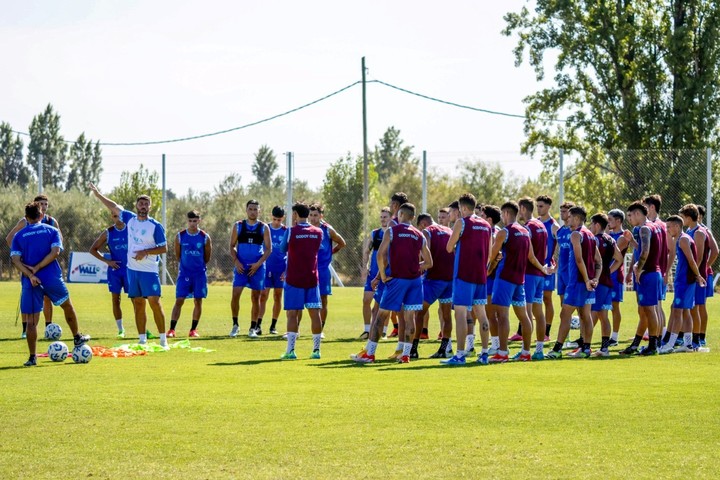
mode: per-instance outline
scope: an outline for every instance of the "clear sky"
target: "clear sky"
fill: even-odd
[[[64,138],[73,140],[83,131],[94,140],[117,142],[160,140],[200,134],[234,127],[294,108],[361,79],[360,57],[366,56],[369,79],[379,79],[421,93],[472,106],[518,114],[525,112],[521,99],[539,88],[529,66],[515,67],[512,50],[516,40],[501,36],[506,11],[518,11],[526,2],[522,0],[486,1],[281,1],[98,1],[4,0],[0,17],[0,42],[3,48],[3,73],[0,77],[0,120],[9,122],[15,130],[27,131],[32,118],[50,101],[61,115]],[[252,154],[264,143],[274,149],[284,170],[283,152],[294,151],[297,175],[319,186],[328,163],[346,152],[362,153],[361,88],[357,86],[329,100],[263,125],[207,139],[164,145],[103,148],[105,162],[101,188],[114,187],[121,171],[134,169],[140,162],[159,170],[161,153],[167,153],[169,187],[180,194],[192,186],[207,191],[228,173],[239,172],[249,183]],[[372,83],[368,87],[368,143],[372,146],[388,126],[395,125],[418,155],[426,149],[431,167],[452,171],[457,158],[478,158],[501,161],[509,169],[526,174],[539,172],[538,163],[518,155],[524,137],[522,120],[471,112],[423,100]]]

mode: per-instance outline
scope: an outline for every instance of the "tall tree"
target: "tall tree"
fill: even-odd
[[[31,174],[23,157],[23,148],[24,144],[19,135],[14,136],[11,127],[8,123],[2,122],[0,125],[0,185],[7,187],[11,185],[16,184],[24,188],[28,186],[31,178]]]
[[[102,155],[100,146],[98,141],[93,145],[92,140],[86,139],[83,131],[71,148],[69,153],[70,165],[66,189],[67,191],[73,188],[84,189],[88,182],[98,184],[102,170]]]
[[[400,172],[409,165],[418,165],[418,160],[413,155],[413,146],[406,146],[400,136],[400,131],[391,125],[385,132],[372,153],[372,162],[374,163],[376,172],[380,178],[387,178],[396,173]]]
[[[718,127],[720,107],[720,4],[704,0],[645,0],[641,1],[579,0],[572,2],[537,0],[532,13],[524,6],[520,12],[506,14],[504,35],[517,35],[518,42],[514,52],[517,66],[524,61],[526,53],[539,82],[544,79],[548,52],[555,59],[553,84],[527,97],[524,152],[542,152],[545,167],[556,171],[558,158],[554,151],[561,148],[578,152],[582,159],[576,169],[579,173],[589,167],[621,180],[622,197],[627,200],[647,191],[662,193],[672,209],[680,205],[682,192],[705,180],[703,160],[698,155],[660,154],[636,150],[693,149],[718,146]]]
[[[252,172],[255,177],[257,184],[265,186],[280,186],[282,182],[280,178],[275,176],[278,169],[278,165],[274,151],[268,145],[262,145],[254,156],[255,156],[254,162],[252,166]]]
[[[54,110],[51,104],[48,104],[44,112],[34,117],[29,128],[30,136],[30,142],[28,148],[28,164],[37,172],[39,155],[43,154],[43,183],[45,187],[53,187],[61,189],[65,187],[66,178],[67,154],[68,149],[64,139],[60,133],[60,117]]]
[[[150,215],[155,217],[160,210],[162,205],[162,190],[158,185],[159,179],[159,175],[157,171],[150,171],[141,164],[135,172],[123,171],[120,178],[120,183],[111,193],[109,197],[126,209],[134,211],[137,197],[144,194],[150,196],[152,205],[151,206]]]

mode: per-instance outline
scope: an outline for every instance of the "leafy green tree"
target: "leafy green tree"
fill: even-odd
[[[388,178],[394,174],[400,172],[409,167],[418,165],[418,159],[413,157],[413,146],[406,146],[400,136],[401,131],[392,126],[385,131],[371,155],[371,161],[374,163],[376,172],[380,178]]]
[[[255,183],[261,186],[265,186],[280,187],[282,184],[282,178],[276,175],[278,169],[278,165],[274,151],[266,145],[262,145],[254,156],[254,162],[251,168],[251,170],[255,178]]]
[[[102,171],[102,154],[99,142],[97,142],[93,145],[92,141],[85,138],[85,134],[81,133],[75,143],[71,146],[69,154],[70,166],[66,188],[67,191],[74,188],[82,190],[90,182],[98,185]]]
[[[54,110],[51,104],[48,104],[44,112],[34,117],[29,128],[30,138],[27,161],[34,171],[38,171],[38,156],[43,155],[43,187],[65,188],[67,173],[67,145],[63,137],[60,133],[60,116]]]
[[[110,193],[109,197],[117,203],[128,210],[134,211],[137,198],[140,195],[148,195],[151,199],[151,205],[150,216],[156,217],[162,206],[162,191],[159,185],[159,175],[157,171],[150,171],[141,164],[135,172],[123,171],[120,178],[120,184]]]
[[[581,159],[574,170],[578,175],[591,169],[604,183],[619,180],[620,197],[624,202],[647,192],[661,193],[669,209],[678,208],[684,192],[705,181],[704,166],[697,155],[660,155],[646,150],[717,148],[720,107],[720,7],[719,3],[700,0],[592,1],[559,2],[552,0],[538,0],[532,12],[527,7],[506,15],[505,35],[514,35],[519,39],[514,52],[517,66],[528,58],[538,81],[544,81],[546,61],[553,60],[555,74],[550,85],[527,97],[524,153],[541,152],[546,169],[557,172],[557,148],[578,152]],[[599,149],[605,152],[618,152],[605,157],[594,152]]]
[[[28,187],[31,178],[31,174],[29,169],[23,158],[23,148],[24,144],[19,135],[14,136],[11,127],[8,123],[2,122],[0,125],[0,185],[7,187],[11,185],[16,184],[24,188]]]

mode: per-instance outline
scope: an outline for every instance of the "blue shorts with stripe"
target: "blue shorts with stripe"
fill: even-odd
[[[304,288],[294,287],[285,282],[284,285],[283,300],[284,310],[320,309],[322,305],[320,297],[319,287]]]
[[[545,276],[529,275],[525,275],[525,297],[527,303],[543,303],[543,296],[545,280]]]
[[[662,287],[663,281],[660,272],[646,272],[641,275],[639,284],[636,280],[635,285],[637,296],[639,306],[647,307],[656,305],[661,301],[662,295]]]
[[[107,273],[108,289],[110,293],[116,294],[120,294],[123,292],[128,293],[128,288],[127,269],[125,268],[113,269],[108,267]]]
[[[411,311],[418,311],[422,310],[423,298],[423,286],[421,277],[412,279],[393,278],[385,284],[385,288],[380,303],[380,309],[397,312],[402,310]]]
[[[595,301],[592,305],[591,311],[596,312],[607,310],[612,310],[612,297],[613,291],[612,287],[607,286],[599,284],[595,290]]]
[[[284,288],[284,282],[282,278],[284,271],[272,271],[269,269],[267,269],[265,279],[265,283],[264,285],[266,289]]]
[[[565,295],[563,300],[563,304],[580,308],[584,307],[586,305],[591,305],[595,303],[595,291],[588,291],[584,282],[575,281],[568,284],[565,291]]]
[[[679,309],[692,309],[695,305],[695,292],[698,287],[696,283],[686,284],[674,284],[674,299],[672,304],[672,308]]]
[[[205,271],[195,272],[196,273],[186,274],[180,271],[176,284],[176,298],[198,298],[202,299],[207,297],[207,275]]]
[[[61,277],[54,279],[44,279],[41,285],[33,287],[28,277],[23,276],[21,284],[22,286],[21,291],[20,308],[22,314],[32,314],[41,312],[43,310],[44,296],[47,296],[55,306],[59,306],[69,299],[69,293],[64,281]]]
[[[483,305],[487,304],[487,291],[486,284],[477,284],[464,281],[458,278],[453,281],[452,292],[452,303],[456,306],[466,306],[468,309],[475,305]]]
[[[251,277],[247,274],[250,268],[250,264],[243,265],[244,273],[240,273],[236,270],[234,270],[233,288],[243,287],[247,287],[252,290],[261,291],[265,289],[266,268],[265,265],[261,266]]]
[[[519,307],[523,307],[526,305],[524,285],[520,284],[515,284],[507,281],[500,278],[496,278],[493,286],[492,301],[493,305],[505,307],[514,306]]]
[[[557,279],[557,292],[558,296],[563,297],[564,297],[566,291],[567,285],[567,278],[561,274],[558,274]]]
[[[453,281],[434,280],[425,278],[423,281],[423,301],[431,305],[437,301],[442,304],[445,303],[453,303]]]
[[[551,274],[544,277],[544,280],[543,291],[554,291],[556,287],[556,273]]]
[[[146,272],[127,269],[128,289],[128,296],[131,298],[142,297],[161,296],[160,280],[157,272]]]
[[[321,296],[332,295],[331,276],[330,270],[329,266],[324,268],[318,268],[319,291]]]

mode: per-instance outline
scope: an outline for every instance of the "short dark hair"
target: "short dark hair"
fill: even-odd
[[[569,210],[570,215],[582,217],[581,218],[584,223],[587,217],[587,213],[584,207],[576,205]]]
[[[541,202],[545,203],[549,205],[552,205],[552,199],[550,196],[546,195],[538,195],[535,200],[537,204],[537,202]]]
[[[314,203],[309,206],[309,210],[312,211],[316,211],[321,214],[325,213],[324,212],[322,205],[319,203]]]
[[[276,218],[281,218],[285,216],[285,212],[284,208],[278,205],[275,205],[272,210],[271,215]]]
[[[296,212],[299,218],[307,218],[309,215],[310,208],[307,204],[300,202],[296,202],[292,207],[292,211]]]
[[[449,208],[447,207],[442,207],[439,209],[439,213],[449,213]]]
[[[518,206],[524,208],[529,211],[532,215],[534,208],[534,204],[533,200],[529,197],[522,197],[518,202]]]
[[[142,194],[136,197],[136,203],[140,201],[141,200],[146,200],[151,203],[152,203],[152,200],[150,196],[145,194]]]
[[[704,217],[706,214],[706,210],[705,206],[696,204],[696,206],[698,210],[700,215]]]
[[[43,194],[39,194],[34,198],[33,202],[48,201],[49,201],[47,195]]]
[[[40,204],[36,200],[25,205],[25,218],[32,220],[36,220],[42,216],[42,212]]]
[[[559,208],[562,209],[569,209],[575,206],[574,202],[569,201],[565,201],[567,202],[562,203]]]
[[[618,219],[622,222],[626,221],[625,220],[625,214],[622,210],[618,209],[613,209],[608,212],[608,216],[612,216],[616,219]]]
[[[512,211],[514,215],[517,215],[519,211],[519,206],[516,202],[512,201],[509,201],[504,203],[501,207],[501,211]]]
[[[382,213],[380,214],[385,213],[392,214],[392,213],[389,207],[385,206],[386,207],[382,207],[380,211]]]
[[[448,206],[449,209],[454,209],[459,210],[459,205],[458,201],[452,201]]]
[[[194,218],[200,219],[201,217],[199,212],[195,210],[192,210],[187,213],[187,218],[190,219],[196,219]]]
[[[406,202],[407,203],[403,203],[400,207],[399,210],[403,210],[409,213],[414,217],[415,215],[415,211],[416,211],[415,207],[412,203]]]
[[[403,192],[397,192],[391,196],[391,202],[396,202],[401,205],[408,203],[408,195]]]
[[[485,216],[491,219],[494,224],[500,223],[501,219],[501,212],[500,208],[494,205],[484,205],[483,208],[483,212]]]
[[[590,218],[590,222],[599,224],[603,230],[607,227],[608,223],[608,218],[606,214],[602,213],[596,213]]]
[[[639,210],[644,214],[642,215],[647,215],[648,211],[646,206],[642,203],[640,201],[636,201],[632,203],[631,203],[629,207],[627,209],[628,212]]]
[[[433,220],[432,216],[428,213],[423,213],[417,216],[417,222],[418,226],[421,222],[425,221],[429,221],[431,224],[433,221]]]
[[[462,195],[461,195],[458,200],[458,206],[463,205],[472,210],[474,209],[477,203],[475,197],[470,193],[466,193]]]
[[[682,228],[683,223],[683,219],[678,215],[671,215],[666,219],[666,223],[674,223],[679,224]]]
[[[246,209],[251,205],[255,205],[259,207],[260,205],[258,200],[254,199],[251,199],[246,202]]]
[[[699,217],[699,210],[696,205],[692,204],[685,204],[679,211],[679,215],[690,217],[693,221],[697,221]]]
[[[661,208],[662,203],[662,199],[660,195],[658,194],[655,194],[646,196],[642,199],[642,203],[643,203],[647,205],[653,205],[655,208],[656,212],[659,212]]]

